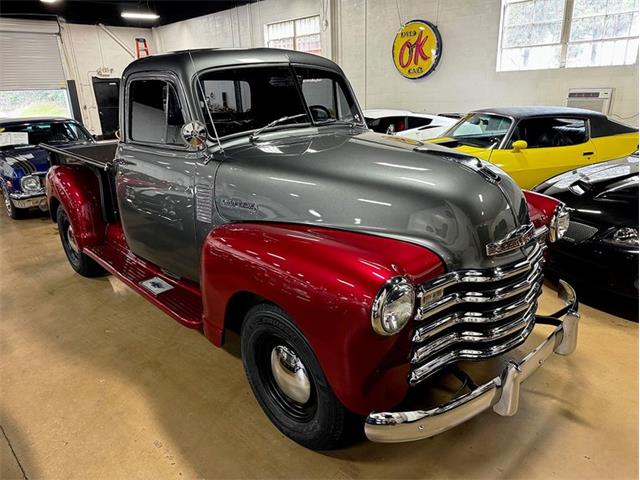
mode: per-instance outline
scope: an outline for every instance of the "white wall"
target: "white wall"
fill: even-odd
[[[108,77],[119,78],[126,66],[135,59],[98,26],[71,24],[63,24],[62,33],[63,50],[67,69],[67,78],[75,80],[84,124],[93,133],[98,134],[102,133],[92,82],[92,77],[97,75],[97,70],[105,67],[112,70]],[[151,54],[156,53],[152,30],[147,28],[111,27],[106,27],[133,51],[135,51],[135,37],[146,38]]]
[[[321,23],[328,14],[328,6],[329,0],[263,0],[248,5],[159,27],[153,29],[155,42],[160,51],[167,52],[191,48],[202,48],[261,47],[265,46],[264,37],[264,26],[268,24],[292,19],[316,15],[321,15]],[[323,56],[331,58],[331,44],[330,31],[327,29],[321,32],[321,39]]]
[[[612,115],[624,118],[627,123],[638,124],[638,66],[605,67],[509,72],[496,72],[496,62],[501,0],[398,0],[402,22],[417,18],[428,20],[437,24],[443,39],[443,55],[436,71],[423,79],[409,80],[401,76],[394,67],[391,56],[391,44],[400,24],[395,0],[337,0],[339,9],[338,60],[353,83],[363,108],[394,107],[420,111],[443,112],[462,111],[491,106],[532,105],[565,105],[568,89],[574,87],[615,87]]]

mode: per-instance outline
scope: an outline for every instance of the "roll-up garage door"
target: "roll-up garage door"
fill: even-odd
[[[58,36],[54,33],[21,32],[0,30],[0,90],[50,90],[66,88],[66,83],[58,43]]]

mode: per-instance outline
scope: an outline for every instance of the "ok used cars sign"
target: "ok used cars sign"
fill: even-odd
[[[405,78],[414,79],[423,77],[434,71],[440,59],[442,47],[442,40],[437,27],[428,21],[420,20],[413,20],[406,23],[397,33],[394,40],[392,53],[395,67]]]

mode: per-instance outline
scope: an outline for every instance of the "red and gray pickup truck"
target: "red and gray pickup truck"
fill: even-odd
[[[438,146],[369,131],[352,89],[339,66],[322,57],[291,51],[266,49],[180,51],[136,60],[125,70],[121,83],[120,143],[66,148],[45,145],[56,164],[47,174],[46,189],[52,220],[57,222],[65,253],[76,272],[89,277],[110,272],[183,325],[200,331],[217,346],[223,345],[226,330],[239,331],[243,365],[257,401],[277,428],[295,441],[314,450],[338,447],[354,422],[360,422],[371,441],[400,442],[434,436],[490,408],[501,416],[517,412],[520,384],[552,354],[570,355],[576,346],[578,323],[577,302],[572,288],[561,281],[559,291],[567,306],[550,316],[537,315],[537,300],[542,290],[545,242],[558,240],[567,229],[568,215],[563,203],[543,195],[522,191],[508,175],[490,163]],[[510,360],[496,377],[477,384],[459,364],[498,357],[522,345],[538,324],[553,325],[545,340],[518,361]],[[453,373],[463,385],[450,401],[413,410],[397,408],[408,397],[418,395],[441,377]]]

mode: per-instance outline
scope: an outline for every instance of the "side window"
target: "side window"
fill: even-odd
[[[177,94],[173,85],[163,80],[133,80],[129,86],[130,136],[132,140],[150,143],[157,143],[175,145],[181,145],[180,134],[181,127],[185,123]]]
[[[432,119],[423,117],[417,117],[409,116],[408,119],[408,125],[407,129],[412,129],[430,125],[432,123]]]
[[[513,140],[524,140],[528,143],[528,148],[544,148],[577,145],[584,143],[588,140],[586,119],[550,117],[540,118],[526,119],[519,122]]]

